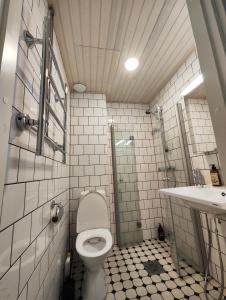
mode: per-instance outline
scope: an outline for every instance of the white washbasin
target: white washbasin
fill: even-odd
[[[215,187],[206,185],[202,187],[192,186],[181,187],[160,189],[160,193],[178,198],[183,199],[186,204],[195,209],[208,212],[214,214],[226,214],[226,187]]]

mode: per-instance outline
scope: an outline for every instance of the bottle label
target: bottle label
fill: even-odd
[[[219,176],[218,178],[218,173],[211,173],[211,180],[213,185],[215,186],[219,186],[220,185]]]

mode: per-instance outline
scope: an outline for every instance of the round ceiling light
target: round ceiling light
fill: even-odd
[[[130,58],[128,59],[127,59],[124,66],[125,66],[125,67],[128,71],[132,71],[136,69],[139,65],[139,62],[137,58]]]
[[[73,90],[79,93],[84,93],[86,90],[86,86],[80,83],[76,83],[77,84],[74,84],[73,88],[75,89]]]

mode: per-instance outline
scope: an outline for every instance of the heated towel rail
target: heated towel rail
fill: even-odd
[[[68,88],[66,83],[64,83],[56,56],[53,47],[53,20],[54,12],[52,8],[50,8],[47,15],[44,20],[43,39],[34,38],[29,31],[24,31],[24,39],[28,48],[32,48],[37,44],[42,44],[41,74],[40,94],[39,101],[39,111],[38,120],[33,120],[27,115],[18,113],[16,120],[17,126],[21,130],[32,128],[37,131],[36,155],[44,155],[44,144],[46,143],[51,146],[54,151],[60,151],[63,156],[63,162],[66,163],[66,147],[67,127],[66,129],[67,121],[67,98]],[[54,120],[54,122],[62,132],[63,139],[62,143],[57,142],[49,133],[49,123]],[[53,102],[54,102],[61,107],[57,110],[53,108]],[[57,74],[57,79],[53,74],[53,67],[55,70],[55,74]]]

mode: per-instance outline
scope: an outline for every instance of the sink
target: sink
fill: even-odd
[[[176,198],[184,199],[184,203],[193,208],[198,210],[203,211],[214,214],[226,214],[226,187],[215,187],[206,185],[202,187],[194,186],[179,187],[175,188],[170,188],[160,189],[160,193],[165,195],[172,196]]]

